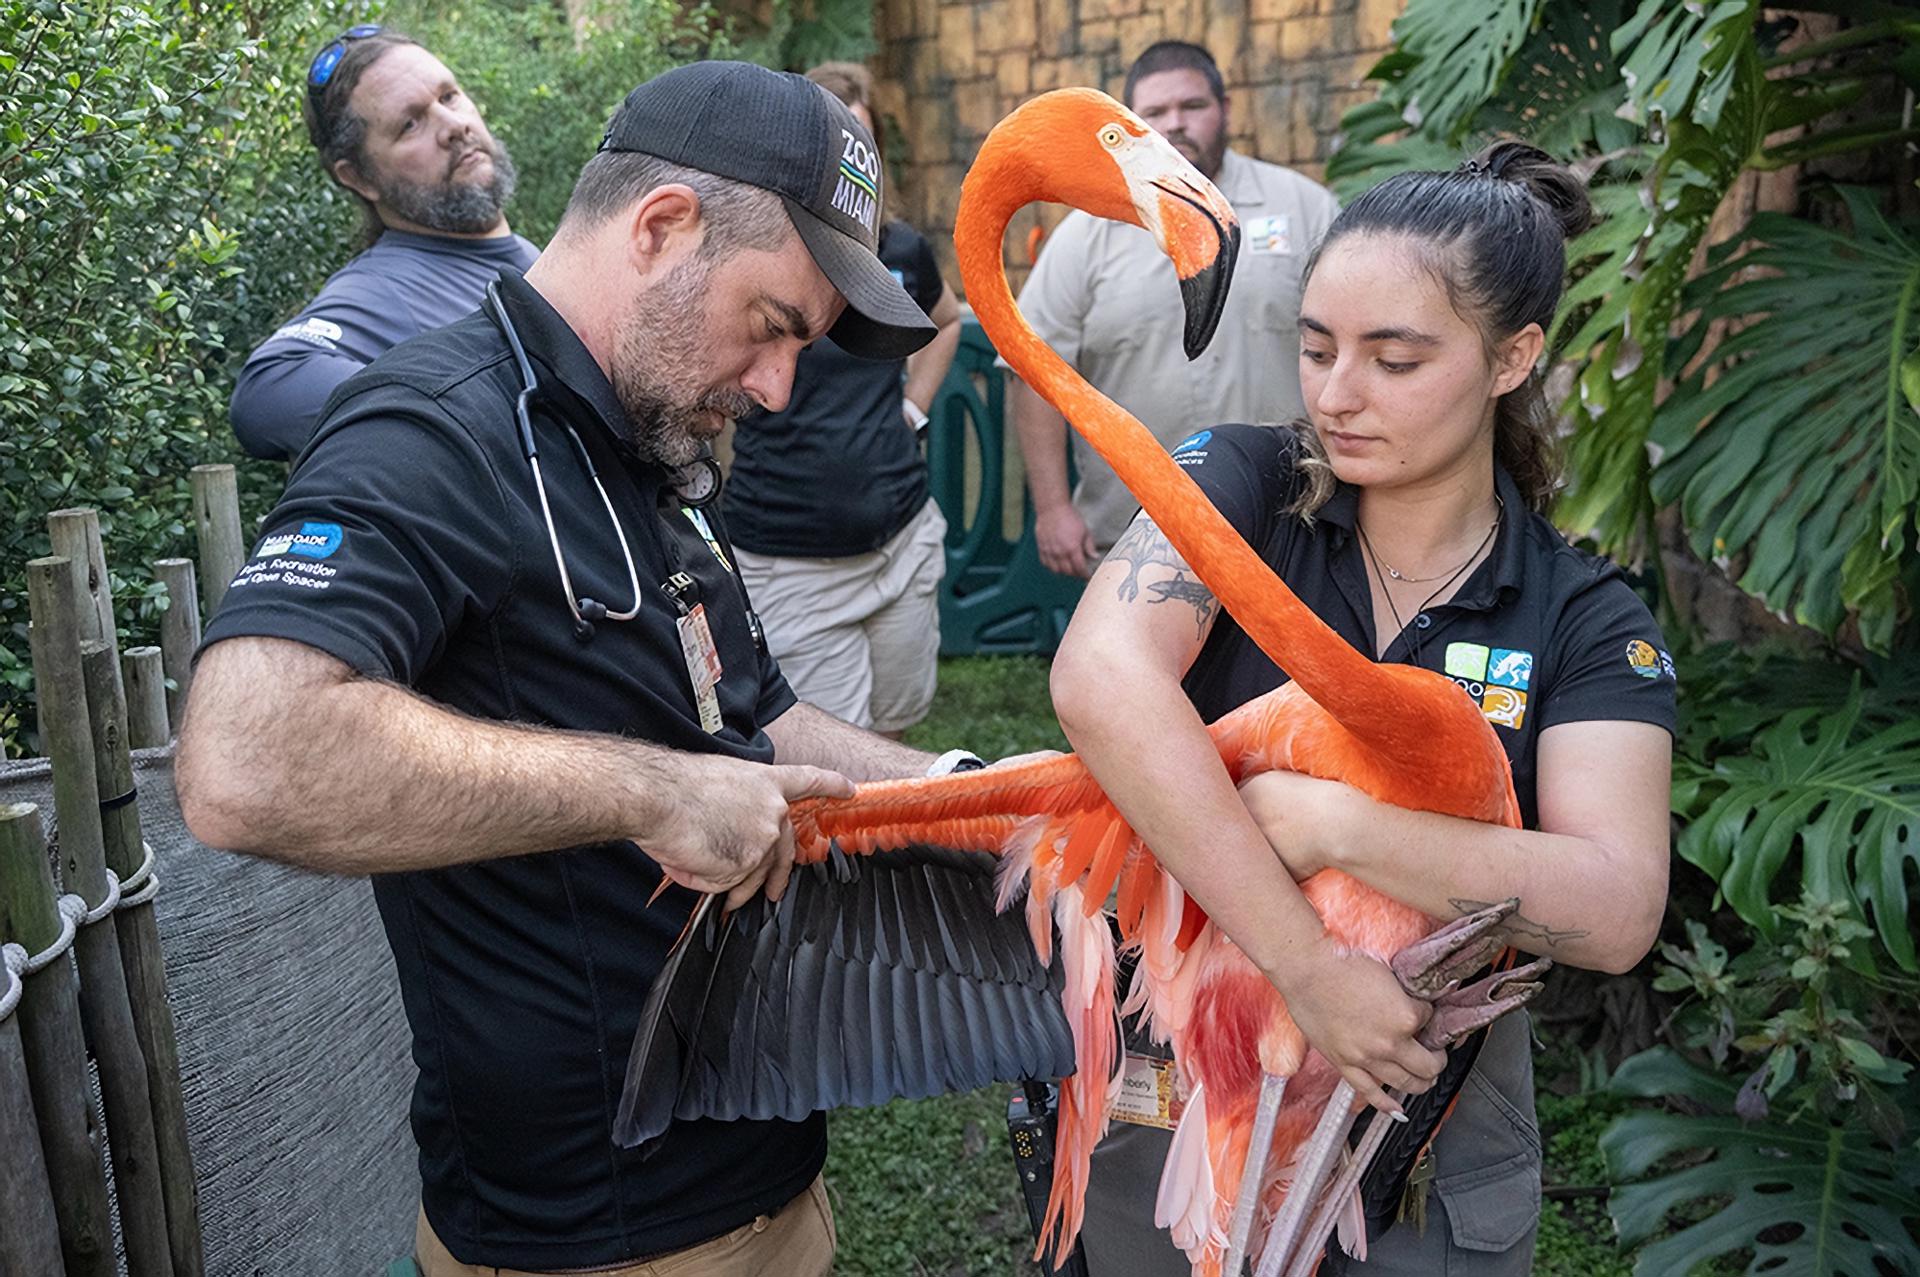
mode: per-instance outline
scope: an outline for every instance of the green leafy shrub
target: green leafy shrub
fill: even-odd
[[[231,359],[323,277],[347,220],[343,202],[299,166],[305,144],[286,111],[286,63],[343,16],[341,5],[283,4],[270,14],[214,3],[43,3],[0,7],[0,94],[8,103],[0,138],[0,487],[8,494],[0,538],[0,741],[17,753],[29,722],[24,563],[48,550],[43,517],[52,509],[80,505],[99,509],[122,621],[146,641],[162,599],[150,581],[150,563],[191,549],[187,471],[197,463],[238,459],[224,418]],[[251,464],[243,472],[243,492],[256,512],[279,486],[274,470]]]
[[[285,480],[282,466],[244,459],[226,421],[233,376],[247,351],[300,307],[355,249],[356,206],[320,170],[298,114],[308,60],[336,32],[372,17],[407,29],[457,71],[515,154],[522,185],[510,214],[517,231],[544,243],[612,109],[634,84],[679,60],[725,54],[734,47],[705,6],[684,8],[674,0],[608,0],[576,32],[563,6],[540,0],[452,7],[407,0],[387,8],[362,0],[125,0],[119,3],[34,1],[0,9],[0,360],[0,747],[9,756],[35,751],[23,565],[49,550],[44,515],[61,507],[98,509],[124,643],[154,642],[165,593],[151,579],[152,561],[194,552],[188,473],[196,463],[237,463],[246,527],[266,511]]]

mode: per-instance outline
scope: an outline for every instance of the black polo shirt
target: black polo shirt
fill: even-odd
[[[1536,748],[1540,731],[1558,723],[1598,720],[1639,720],[1675,730],[1675,674],[1664,641],[1649,611],[1614,564],[1571,547],[1545,517],[1531,512],[1510,476],[1496,469],[1496,488],[1506,512],[1492,550],[1449,601],[1406,616],[1407,626],[1380,660],[1423,666],[1451,677],[1474,697],[1506,749],[1525,823],[1537,827]],[[1175,446],[1175,457],[1227,518],[1310,609],[1357,649],[1372,656],[1378,650],[1365,559],[1355,530],[1358,490],[1343,483],[1309,523],[1284,512],[1300,494],[1296,436],[1288,428],[1225,425],[1199,432]],[[1208,722],[1289,680],[1229,616],[1221,615],[1187,677],[1185,690]]]
[[[902,415],[905,360],[875,361],[854,356],[823,335],[806,348],[798,360],[790,400],[784,411],[749,414],[734,433],[732,464],[722,501],[736,544],[751,552],[778,557],[846,557],[884,547],[925,506],[928,496],[927,466],[917,437]],[[892,221],[883,226],[878,255],[921,308],[930,314],[945,288],[930,244],[904,221]]]
[[[208,644],[244,634],[292,639],[329,652],[369,677],[395,680],[462,712],[489,719],[622,734],[681,749],[770,762],[774,750],[762,728],[795,702],[775,662],[756,647],[722,530],[712,543],[612,427],[623,418],[610,386],[576,335],[530,285],[509,273],[499,285],[552,409],[532,414],[552,512],[576,591],[624,611],[633,597],[612,523],[554,411],[575,424],[608,491],[640,572],[640,617],[601,624],[590,643],[577,641],[512,410],[522,385],[499,327],[482,312],[394,348],[339,390],[254,553],[206,631]],[[420,1074],[411,1104],[428,1218],[449,1249],[464,1262],[535,1270],[606,1265],[700,1242],[776,1209],[802,1191],[824,1164],[825,1121],[687,1123],[647,1162],[613,1144],[612,1125],[642,1003],[694,897],[678,887],[647,907],[661,870],[635,843],[621,842],[374,878],[375,892],[396,961]],[[723,661],[720,731],[703,731],[665,581],[678,570],[694,577]]]

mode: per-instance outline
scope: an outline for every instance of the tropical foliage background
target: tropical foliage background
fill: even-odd
[[[1449,165],[1484,138],[1511,133],[1532,139],[1585,173],[1604,220],[1570,248],[1576,276],[1552,336],[1573,479],[1556,512],[1562,525],[1625,562],[1639,563],[1681,656],[1683,717],[1672,803],[1677,832],[1673,916],[1652,985],[1657,1015],[1635,1044],[1656,1044],[1610,1071],[1613,1092],[1643,1100],[1602,1137],[1614,1185],[1609,1206],[1623,1243],[1641,1243],[1637,1271],[1920,1272],[1913,1065],[1920,1057],[1912,896],[1920,885],[1920,655],[1912,613],[1920,562],[1920,265],[1914,103],[1920,83],[1920,6],[1819,1],[1777,11],[1748,0],[1494,0],[1474,5],[1414,0],[1394,28],[1395,49],[1372,70],[1379,98],[1348,113],[1328,177],[1349,193],[1401,168]]]
[[[1574,480],[1558,511],[1564,525],[1641,570],[1681,658],[1684,724],[1673,795],[1677,853],[1668,940],[1647,971],[1609,981],[1566,973],[1542,1016],[1549,1184],[1538,1271],[1920,1273],[1919,976],[1912,899],[1920,889],[1920,647],[1912,612],[1920,571],[1920,238],[1914,97],[1920,85],[1920,4],[1835,0],[1780,11],[1745,0],[1411,0],[1377,68],[1378,99],[1349,113],[1328,177],[1347,193],[1402,167],[1450,166],[1482,138],[1519,133],[1579,166],[1605,219],[1572,248],[1577,279],[1553,335]],[[372,15],[412,30],[462,72],[522,169],[514,227],[543,242],[608,111],[635,81],[675,61],[726,53],[788,66],[872,51],[872,7],[861,0],[772,0],[747,24],[674,0],[525,0],[449,5],[420,0],[0,0],[0,747],[11,757],[34,747],[22,566],[45,549],[44,512],[73,504],[101,509],[126,644],[152,641],[164,598],[145,565],[192,550],[186,473],[194,463],[237,458],[223,410],[237,360],[320,284],[352,234],[353,211],[316,171],[295,107],[310,53],[336,31]],[[847,1272],[1005,1271],[1024,1234],[1002,1158],[997,1096],[835,1119]],[[970,663],[944,673],[938,741],[1027,748],[1053,740],[1039,666]],[[280,467],[245,462],[242,499],[257,514],[279,489]],[[953,1172],[916,1199],[901,1184],[930,1165]]]

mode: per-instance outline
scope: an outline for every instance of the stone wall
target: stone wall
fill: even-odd
[[[1361,79],[1388,46],[1389,26],[1405,5],[1399,0],[877,0],[879,109],[887,125],[897,197],[892,210],[930,236],[957,291],[950,234],[961,181],[987,130],[1029,96],[1055,88],[1086,84],[1120,96],[1127,66],[1150,43],[1168,37],[1205,44],[1220,63],[1228,88],[1232,145],[1245,153],[1319,177],[1344,110],[1373,96]],[[1018,281],[1024,265],[1024,231],[1036,219],[1049,229],[1065,211],[1051,206],[1021,214],[1009,236],[1009,263]]]

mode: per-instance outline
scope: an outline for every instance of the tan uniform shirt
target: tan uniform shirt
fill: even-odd
[[[1241,219],[1242,243],[1224,314],[1209,349],[1189,363],[1183,349],[1184,316],[1175,270],[1146,230],[1075,211],[1048,237],[1018,303],[1038,334],[1093,384],[1143,422],[1166,447],[1198,429],[1228,421],[1287,422],[1304,413],[1298,374],[1298,316],[1306,258],[1331,223],[1339,207],[1330,192],[1294,171],[1228,151],[1215,182]],[[1137,502],[1076,433],[1071,436],[1079,480],[1072,498],[1102,554],[1117,540],[1137,509]]]

